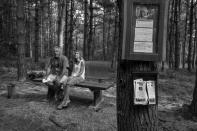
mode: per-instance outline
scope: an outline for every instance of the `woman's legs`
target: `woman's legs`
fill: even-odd
[[[70,91],[70,87],[74,86],[74,85],[83,81],[84,79],[80,77],[69,77],[67,83],[65,84],[64,82],[64,98],[62,102],[62,103],[56,108],[61,109],[68,106],[68,103],[70,103],[69,93]]]

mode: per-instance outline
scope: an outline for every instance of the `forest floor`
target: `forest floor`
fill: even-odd
[[[0,68],[0,127],[0,131],[117,131],[116,116],[116,89],[117,88],[113,87],[104,92],[104,101],[98,111],[95,111],[88,107],[91,103],[92,99],[92,94],[88,89],[80,88],[75,88],[71,89],[71,104],[67,109],[63,110],[56,110],[57,104],[46,102],[46,96],[47,88],[43,85],[38,83],[34,83],[27,81],[22,83],[16,81],[16,69],[10,69]],[[177,71],[172,71],[168,70],[163,73],[160,73],[159,82],[159,103],[158,107],[159,127],[159,131],[197,131],[197,119],[190,114],[187,109],[187,105],[191,103],[193,91],[195,80],[195,73],[189,73],[183,70]],[[7,84],[11,82],[16,84],[16,88],[14,97],[10,99],[7,98]]]

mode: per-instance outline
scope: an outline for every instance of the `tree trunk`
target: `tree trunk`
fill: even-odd
[[[89,30],[88,45],[88,59],[92,58],[91,49],[92,49],[93,39],[93,0],[90,0],[90,4],[89,8],[90,12],[89,25]]]
[[[115,7],[115,16],[114,31],[113,43],[114,45],[112,47],[112,55],[113,53],[112,60],[111,67],[113,70],[114,66],[116,69],[115,64],[116,66],[116,60],[117,50],[118,36],[118,27],[117,29],[118,23],[118,8],[116,4]]]
[[[196,56],[197,52],[196,54],[197,50],[196,47],[197,49],[197,44],[196,46],[197,42],[197,12],[196,14],[197,8],[195,9],[194,10],[194,20],[195,26],[194,24],[195,30],[194,40],[193,43],[194,43],[193,46],[193,53],[192,60],[192,64],[193,70],[195,67]]]
[[[65,33],[64,37],[65,35],[64,44],[64,52],[65,56],[68,56],[69,54],[69,48],[68,35],[68,11],[69,13],[68,7],[69,3],[68,0],[66,0],[65,11],[66,9],[65,16]]]
[[[193,98],[192,102],[190,106],[191,112],[195,114],[196,117],[197,115],[197,68],[196,69],[196,79],[195,86],[193,94]],[[197,62],[196,61],[196,65],[197,67]]]
[[[146,72],[152,74],[149,72],[157,72],[157,64],[153,62],[133,61],[125,60],[121,60],[122,49],[123,29],[123,15],[124,17],[123,10],[123,0],[118,0],[120,13],[119,32],[120,32],[119,36],[120,36],[119,42],[118,55],[118,60],[117,81],[117,115],[118,131],[157,131],[158,129],[158,117],[157,112],[158,110],[157,105],[147,106],[134,106],[133,98],[134,98],[133,94],[134,94],[133,80],[132,80],[135,76],[135,72]],[[154,75],[154,79],[157,83],[157,76]]]
[[[58,0],[58,27],[57,34],[58,42],[57,40],[58,46],[62,47],[61,48],[63,52],[63,47],[64,43],[63,45],[64,40],[63,42],[64,38],[63,40],[64,36],[64,30],[65,26],[64,22],[65,10],[65,0]]]
[[[111,35],[110,37],[111,26],[111,22],[109,17],[108,24],[107,35],[107,41],[106,39],[107,44],[106,42],[107,48],[107,55],[108,57],[107,58],[108,60],[113,58],[112,57],[110,50],[110,44],[111,46],[110,42],[111,43],[110,39]],[[111,14],[111,10],[110,12],[111,9],[108,11],[110,16],[109,16],[110,18]]]
[[[179,14],[180,9],[179,6],[180,0],[175,0],[175,10],[174,17],[174,21],[175,25],[174,23],[175,27],[175,69],[179,69],[180,59],[180,46],[179,35],[180,37],[179,32],[179,25],[178,27],[179,23],[179,19],[180,15],[179,17],[180,13]]]
[[[186,52],[185,54],[186,48],[187,39],[188,27],[188,23],[187,25],[188,17],[188,11],[189,5],[188,7],[189,3],[189,0],[187,0],[186,3],[186,14],[185,27],[185,35],[183,36],[185,36],[182,49],[183,50],[182,57],[182,66],[184,70],[185,66],[185,60]]]
[[[34,61],[37,62],[38,62],[39,58],[39,33],[40,25],[38,24],[40,24],[39,20],[40,16],[39,15],[40,1],[38,0],[36,0],[35,11],[35,35],[34,50],[34,57],[35,57]]]
[[[30,26],[31,28],[30,19],[30,4],[27,0],[26,2],[27,9],[26,12],[26,19],[25,17],[26,21],[26,25],[25,23],[26,27],[26,49],[25,47],[26,54],[25,52],[26,56],[25,54],[26,57],[31,57],[30,53],[31,55],[30,51],[31,52],[30,48],[31,50],[31,30]]]
[[[106,15],[106,10],[104,6],[103,8],[103,40],[102,44],[103,56],[103,60],[106,60],[106,56],[105,43],[106,39],[105,34],[106,36],[105,32],[106,34],[105,25],[105,21],[106,17],[105,19]]]
[[[92,56],[92,60],[94,60],[95,51],[96,45],[96,19],[97,18],[93,17],[93,24],[94,22],[93,27],[93,36],[92,45],[91,52]]]
[[[49,0],[48,5],[48,13],[49,27],[49,43],[48,47],[49,51],[48,52],[48,56],[52,56],[53,41],[53,35],[52,31],[53,33],[52,22],[52,0]]]
[[[170,11],[171,11],[170,15],[169,30],[168,37],[169,51],[168,55],[169,53],[169,68],[173,68],[174,66],[174,21],[173,23],[174,19],[174,16],[173,18],[174,14],[174,10],[175,0],[173,0],[169,3],[171,3],[170,6]]]
[[[73,57],[72,58],[73,50],[73,38],[74,24],[73,18],[74,16],[74,0],[71,0],[71,4],[70,15],[70,23],[69,38],[69,43],[68,41],[69,45],[69,54],[68,58],[70,61]]]
[[[48,23],[48,0],[42,0],[41,2],[42,16],[42,34],[43,38],[42,45],[42,51],[41,55],[42,57],[46,57],[47,56],[48,48],[47,49],[48,45],[47,43],[48,36],[47,32],[48,34],[48,25],[47,27]]]
[[[87,46],[88,42],[87,44],[88,32],[88,6],[87,8],[88,4],[88,2],[89,1],[85,0],[84,5],[84,36],[83,51],[83,55],[86,60],[88,60],[87,55]]]
[[[195,61],[194,59],[195,62],[195,66],[196,64],[195,68],[197,68],[197,15],[196,13],[195,20],[195,42],[194,40],[195,48]],[[195,12],[197,13],[197,7]],[[197,5],[197,2],[196,3]]]
[[[24,17],[24,0],[18,0],[16,1],[17,3],[17,30],[18,38],[17,36],[18,50],[18,80],[20,81],[24,81],[26,78],[26,73],[25,58],[24,60],[25,56],[25,28],[24,24],[25,26]]]
[[[0,42],[4,41],[3,40],[3,13],[4,15],[3,11],[4,13],[3,6],[3,1],[4,0],[0,1]]]
[[[193,28],[193,7],[194,9],[193,2],[195,1],[191,0],[190,9],[190,16],[189,21],[190,19],[189,30],[189,35],[190,33],[189,39],[188,54],[188,60],[187,58],[188,62],[188,71],[190,71],[191,73],[192,67],[192,42]]]

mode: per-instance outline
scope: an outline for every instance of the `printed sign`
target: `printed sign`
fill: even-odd
[[[153,36],[153,29],[149,28],[135,28],[135,41],[141,41],[148,42],[152,42]]]
[[[137,105],[145,105],[149,104],[151,105],[156,104],[156,97],[155,93],[156,95],[155,88],[155,81],[143,81],[143,79],[137,79],[135,80],[134,81],[134,104]]]
[[[148,20],[150,19],[147,20],[137,19],[136,20],[136,27],[147,28],[153,28],[153,19]]]
[[[148,53],[153,53],[153,43],[151,42],[134,42],[134,52]]]
[[[137,79],[139,80],[134,80],[134,104],[139,105],[147,105],[148,103],[148,97],[146,91],[146,82],[141,79]]]
[[[145,82],[147,83],[147,89],[149,101],[149,104],[156,104],[155,90],[155,81],[149,81]]]
[[[136,8],[136,16],[135,27],[134,44],[132,51],[138,53],[153,53],[153,49],[154,45],[153,43],[154,33],[154,23],[156,23],[156,19],[155,18],[157,14],[158,10],[159,9],[155,6],[148,6],[138,5]]]

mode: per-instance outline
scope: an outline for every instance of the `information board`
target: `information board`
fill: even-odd
[[[133,52],[146,53],[154,53],[154,37],[154,26],[156,21],[155,18],[156,13],[157,15],[157,10],[156,6],[148,6],[142,5],[138,5],[136,6],[135,15],[135,30],[134,41]]]

